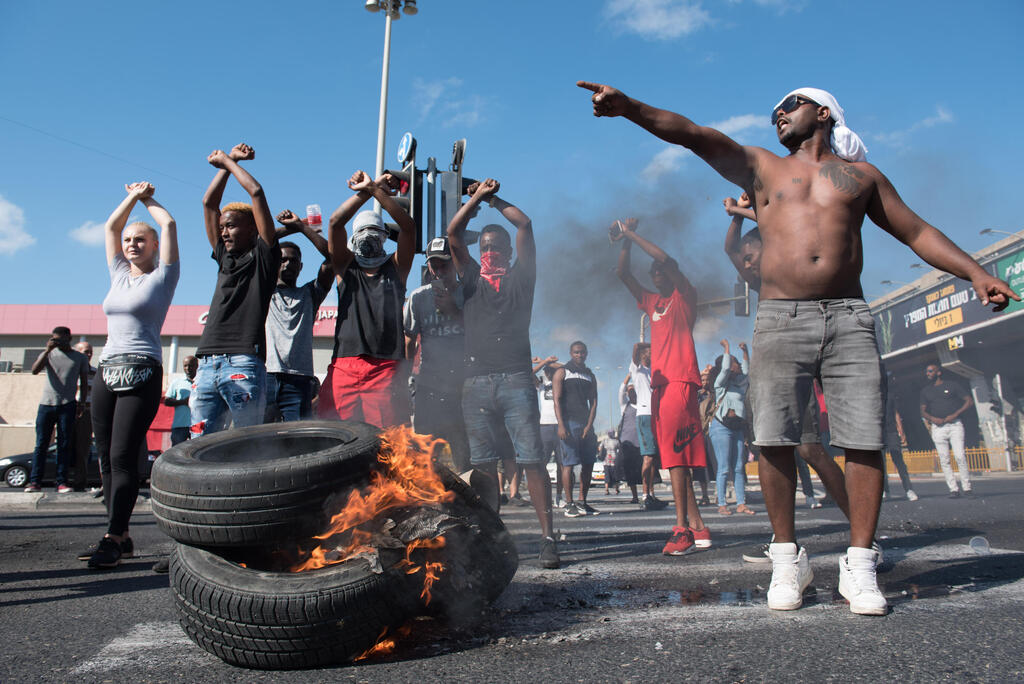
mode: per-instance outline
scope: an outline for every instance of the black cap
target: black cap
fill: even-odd
[[[444,237],[438,237],[430,241],[426,250],[426,259],[437,258],[445,260],[451,260],[452,256],[448,239]]]

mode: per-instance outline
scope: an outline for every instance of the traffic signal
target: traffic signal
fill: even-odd
[[[422,171],[415,169],[415,157],[413,156],[404,165],[401,171],[387,171],[400,181],[401,185],[395,199],[400,206],[409,214],[416,224],[416,253],[424,253],[424,219],[422,207],[423,184]]]

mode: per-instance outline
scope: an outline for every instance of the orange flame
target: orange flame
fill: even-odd
[[[383,629],[378,637],[377,641],[372,647],[353,659],[353,661],[360,661],[376,655],[385,655],[393,652],[397,644],[397,638],[407,636],[411,631],[411,625],[407,623],[397,629],[396,634],[394,638],[385,638],[388,631],[387,626]]]
[[[306,571],[341,562],[361,553],[372,552],[373,532],[359,527],[377,519],[386,511],[393,508],[451,501],[456,495],[445,488],[433,465],[434,457],[448,445],[435,437],[416,434],[408,426],[394,426],[383,431],[378,459],[384,469],[371,473],[371,484],[361,491],[352,491],[339,513],[333,516],[327,530],[314,538],[323,541],[345,534],[349,538],[342,548],[336,544],[326,549],[321,545],[311,550],[307,559],[291,569],[295,572]],[[409,558],[411,552],[417,548],[436,549],[444,546],[443,537],[435,540],[415,540],[408,545],[404,564],[413,565]],[[425,576],[424,598],[429,601],[429,587],[437,578],[438,570],[426,569]],[[417,567],[409,573],[417,572],[421,568]]]

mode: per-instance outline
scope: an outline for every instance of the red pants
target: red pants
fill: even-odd
[[[408,393],[402,361],[381,359],[368,356],[333,358],[319,394],[318,409],[319,417],[325,419],[360,420],[382,428],[409,422]]]
[[[698,409],[697,386],[691,383],[679,382],[673,382],[652,388],[652,424],[658,447],[662,469],[682,466],[691,467],[706,467],[706,455],[701,422]]]

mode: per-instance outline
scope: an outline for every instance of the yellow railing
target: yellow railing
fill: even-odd
[[[937,473],[941,472],[937,451],[933,450],[912,451],[908,450],[902,452],[908,471],[912,475]],[[984,447],[969,447],[965,449],[968,464],[970,471],[992,471],[992,463],[996,463],[996,470],[1002,470],[1005,463],[1005,457],[1002,452],[992,453]],[[1016,446],[1011,449],[1013,465],[1018,471],[1024,463],[1024,447]],[[895,475],[897,471],[887,451],[885,460],[888,474]],[[747,464],[746,470],[748,477],[757,477],[757,465],[756,461]],[[845,458],[841,456],[836,456],[835,461],[841,468],[845,468]],[[950,458],[953,470],[958,470],[955,457],[951,453]]]

